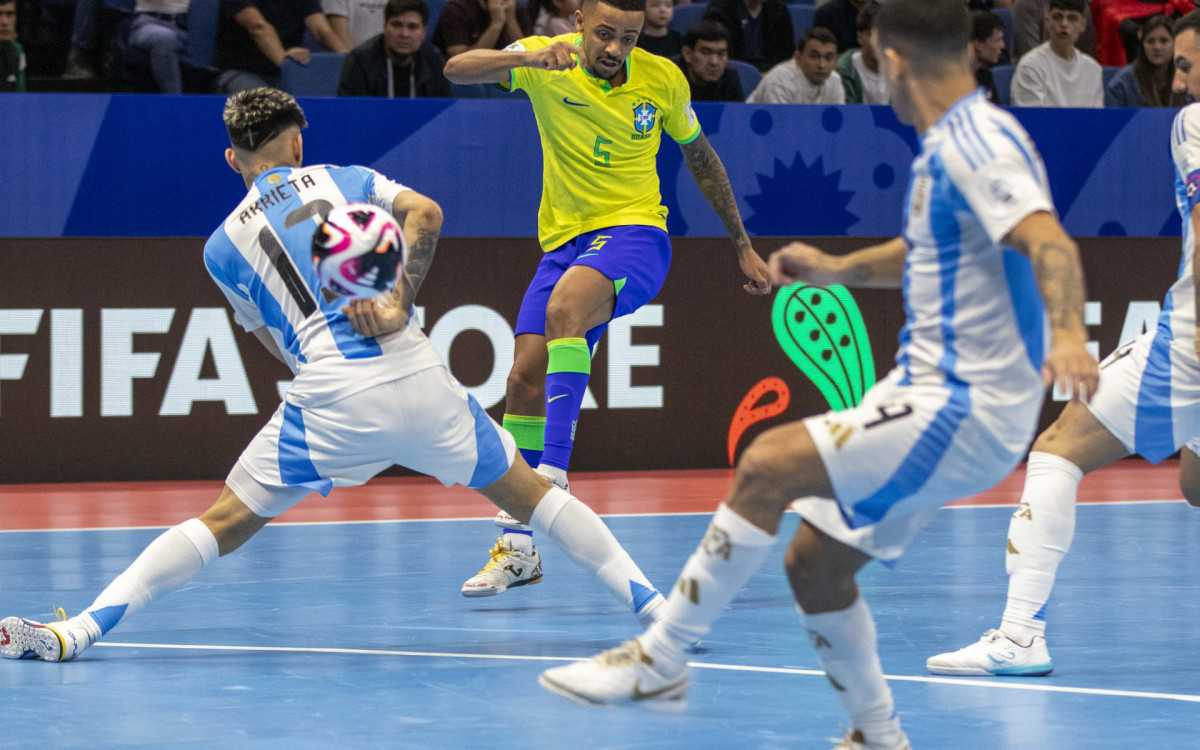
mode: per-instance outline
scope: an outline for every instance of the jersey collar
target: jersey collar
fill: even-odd
[[[606,93],[610,92],[615,88],[608,81],[597,76],[587,70],[580,59],[576,57],[579,68],[585,76],[596,84]],[[632,80],[632,59],[633,55],[631,50],[625,61],[626,82],[622,86],[627,86]],[[582,34],[576,33],[572,43],[578,46],[582,47]]]

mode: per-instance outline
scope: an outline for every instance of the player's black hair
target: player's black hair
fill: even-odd
[[[226,101],[223,114],[224,123],[233,146],[244,151],[255,152],[290,126],[295,126],[302,129],[308,125],[302,109],[290,94],[274,88],[259,87],[232,94]]]
[[[870,2],[859,11],[856,17],[856,33],[870,32],[874,27],[874,20],[879,10],[880,4],[876,2]]]
[[[990,39],[996,30],[1004,30],[1003,20],[992,12],[984,10],[978,10],[971,13],[971,41],[984,42]]]
[[[645,0],[583,0],[584,4],[601,2],[622,11],[645,12]]]
[[[881,6],[875,20],[875,30],[879,40],[880,54],[885,49],[893,49],[910,63],[918,74],[933,74],[948,63],[965,62],[971,27],[971,19],[962,0],[889,0]]]
[[[703,20],[688,29],[682,42],[682,46],[694,50],[698,41],[714,42],[724,40],[728,45],[730,41],[730,33],[723,24],[714,20]]]
[[[1191,30],[1200,36],[1200,9],[1196,9],[1186,14],[1176,21],[1173,28],[1173,36],[1177,36],[1187,30]]]
[[[1048,7],[1049,10],[1056,10],[1073,11],[1082,15],[1085,13],[1087,6],[1086,0],[1049,0]]]
[[[423,26],[428,26],[429,18],[429,8],[426,0],[388,0],[383,13],[385,23],[392,18],[408,12],[415,12],[420,16]]]
[[[815,41],[820,43],[836,45],[837,39],[829,29],[822,27],[809,27],[800,37],[797,43],[797,50],[803,53],[806,46],[809,41]]]

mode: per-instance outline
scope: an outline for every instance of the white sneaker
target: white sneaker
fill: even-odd
[[[542,579],[542,573],[540,557],[535,547],[529,555],[514,549],[501,536],[490,551],[491,560],[478,573],[463,584],[460,592],[467,597],[478,597],[491,596],[502,593],[510,588],[539,583]]]
[[[635,639],[590,659],[546,670],[539,677],[539,684],[549,691],[586,705],[609,705],[643,701],[660,702],[673,702],[676,707],[683,707],[689,681],[686,663],[672,674],[659,673],[652,659],[642,649]]]
[[[1051,673],[1053,667],[1044,636],[1034,636],[1029,646],[1022,646],[999,630],[991,629],[986,632],[978,642],[956,651],[937,655],[927,659],[926,666],[929,673],[943,675],[978,675],[1043,676]]]
[[[853,730],[846,734],[832,750],[911,750],[911,745],[907,737],[902,733],[900,738],[894,743],[884,745],[868,741],[860,730]]]
[[[0,621],[0,657],[7,659],[34,659],[54,662],[74,660],[83,650],[92,645],[92,637],[83,629],[67,627],[65,623],[44,624],[20,617],[8,617]]]

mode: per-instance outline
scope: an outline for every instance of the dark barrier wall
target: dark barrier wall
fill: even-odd
[[[244,194],[242,183],[226,166],[221,153],[228,145],[220,117],[223,98],[109,95],[3,95],[0,113],[0,236],[208,236]],[[749,232],[760,236],[898,235],[909,166],[917,145],[916,135],[885,107],[766,106],[700,104],[695,107],[706,132],[727,167]],[[307,161],[370,166],[437,199],[446,211],[445,237],[534,237],[541,184],[541,159],[535,123],[527,100],[302,100],[311,121],[305,137]],[[1168,144],[1172,111],[1155,109],[1059,110],[1013,110],[1035,140],[1047,165],[1056,205],[1069,232],[1078,236],[1171,236],[1179,233]],[[724,236],[724,230],[683,168],[679,149],[670,143],[661,152],[659,168],[672,236]]]
[[[290,374],[234,323],[225,302],[201,263],[201,239],[0,239],[8,279],[0,305],[0,442],[6,449],[0,468],[0,482],[220,478],[279,403],[279,382]],[[828,409],[831,403],[860,390],[871,368],[881,377],[890,367],[903,318],[898,291],[856,291],[839,301],[829,292],[757,299],[744,294],[729,243],[722,239],[678,239],[671,276],[659,297],[637,314],[615,321],[596,353],[589,406],[581,416],[574,466],[580,470],[721,467],[767,427]],[[452,369],[494,416],[501,414],[504,383],[511,361],[511,331],[522,292],[540,257],[534,241],[511,239],[446,239],[420,296],[426,331],[448,358]],[[1153,322],[1178,265],[1179,239],[1083,239],[1082,245],[1089,290],[1089,329],[1098,351],[1106,353]],[[834,339],[798,346],[810,333],[795,323],[796,303],[835,314]],[[865,240],[836,238],[818,243],[837,252],[860,246]],[[808,365],[836,347],[835,368]],[[764,253],[782,245],[781,239],[763,239],[757,244]],[[1043,425],[1057,414],[1061,405],[1051,403],[1043,415]],[[855,305],[861,313],[862,329],[852,325]]]

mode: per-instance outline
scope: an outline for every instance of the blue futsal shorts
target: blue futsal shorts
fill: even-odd
[[[576,265],[592,267],[614,282],[616,301],[612,319],[632,313],[653,299],[664,285],[671,258],[670,240],[666,232],[656,227],[640,225],[623,225],[596,230],[579,235],[544,255],[523,299],[515,330],[515,335],[530,334],[545,335],[547,305],[554,288],[567,269]],[[585,337],[592,348],[608,326],[607,322],[589,331]]]

